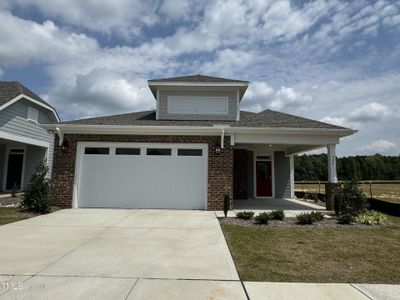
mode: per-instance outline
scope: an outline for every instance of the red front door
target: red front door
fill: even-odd
[[[272,174],[271,161],[256,161],[256,196],[259,197],[272,197]]]

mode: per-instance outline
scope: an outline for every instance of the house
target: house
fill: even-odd
[[[228,194],[231,199],[266,198],[294,198],[294,177],[293,156],[297,153],[327,146],[329,155],[329,180],[333,185],[336,181],[335,148],[341,138],[352,134],[354,130],[270,110],[255,113],[239,110],[241,101],[245,101],[245,93],[249,82],[208,76],[196,75],[149,80],[148,84],[156,102],[156,110],[136,112],[43,125],[47,129],[57,133],[54,156],[53,177],[53,186],[56,203],[63,207],[165,208],[178,209],[222,209],[224,194]]]
[[[41,123],[52,124],[56,124],[60,121],[55,109],[37,95],[18,82],[12,82],[0,81],[0,185],[2,191],[9,191],[15,186],[22,190],[25,190],[36,167],[42,160],[46,160],[51,169],[54,145],[54,136],[40,126]]]

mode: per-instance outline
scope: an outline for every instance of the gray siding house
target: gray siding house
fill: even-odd
[[[0,81],[0,189],[3,191],[10,191],[16,185],[21,190],[25,190],[35,169],[42,160],[46,160],[49,166],[51,173],[53,159],[54,139],[54,135],[40,126],[40,124],[52,124],[60,121],[55,109],[37,95],[18,82],[8,82]]]
[[[58,124],[45,124],[41,126],[56,133],[53,173],[53,188],[56,204],[63,207],[163,208],[176,209],[223,209],[224,195],[228,194],[231,199],[252,200],[274,198],[294,198],[294,155],[309,150],[324,147],[328,149],[328,158],[329,183],[336,183],[335,148],[341,138],[353,134],[353,130],[268,109],[257,113],[240,110],[240,103],[245,100],[245,93],[249,82],[245,81],[198,75],[149,80],[148,85],[154,97],[156,110],[129,113],[69,121]]]

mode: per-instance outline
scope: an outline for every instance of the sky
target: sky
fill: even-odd
[[[62,120],[154,109],[156,104],[147,85],[147,79],[196,74],[224,77],[251,81],[249,87],[241,103],[241,109],[258,112],[267,108],[360,130],[355,134],[343,139],[337,149],[338,156],[373,154],[400,155],[400,1],[381,0],[377,1],[359,0],[347,1],[331,0],[319,1],[271,0],[190,1],[173,0],[163,1],[107,0],[103,1],[59,0],[46,1],[28,0],[1,0],[0,8],[0,80],[15,80],[21,82],[56,108]]]

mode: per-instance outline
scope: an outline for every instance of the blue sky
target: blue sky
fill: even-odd
[[[63,0],[44,1],[24,0],[3,0],[0,5],[0,80],[18,80],[56,107],[63,120],[85,117],[152,109],[156,106],[147,86],[147,79],[179,75],[198,74],[213,75],[251,81],[240,108],[257,112],[268,108],[336,124],[360,130],[357,134],[343,140],[337,150],[339,156],[377,153],[393,155],[400,155],[400,1],[337,0],[315,1],[241,1],[237,0],[225,1],[140,1],[122,0],[98,1]]]

